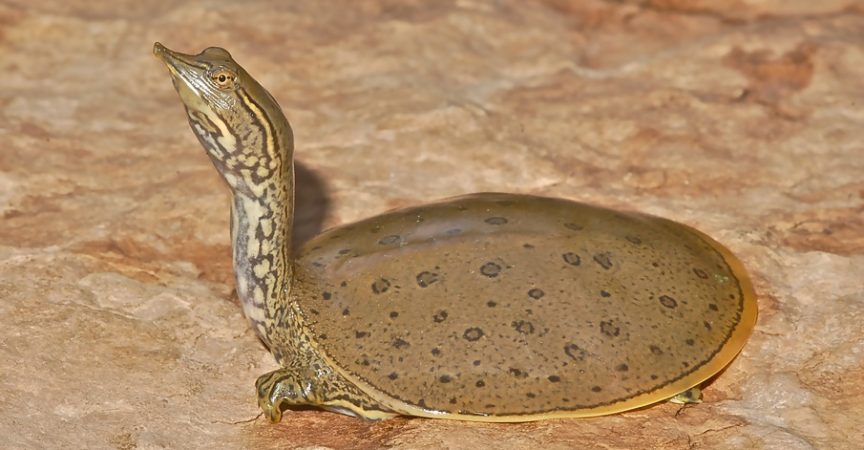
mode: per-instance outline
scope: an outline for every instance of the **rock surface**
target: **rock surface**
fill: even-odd
[[[0,6],[0,428],[1,448],[458,448],[494,446],[498,448],[851,448],[864,442],[864,160],[864,6],[856,0],[739,0],[719,6],[704,0],[584,1],[476,1],[212,2],[207,6],[161,2],[5,1]],[[295,128],[299,174],[298,236],[307,238],[324,228],[396,207],[474,191],[508,191],[555,196],[662,215],[696,226],[731,247],[751,271],[760,301],[760,323],[742,355],[705,392],[705,403],[684,409],[668,404],[610,417],[522,424],[481,424],[411,419],[371,423],[327,412],[296,411],[274,426],[259,416],[251,383],[276,365],[247,327],[233,293],[228,227],[228,194],[189,130],[164,68],[149,53],[154,40],[190,53],[212,45],[224,46],[280,100]]]

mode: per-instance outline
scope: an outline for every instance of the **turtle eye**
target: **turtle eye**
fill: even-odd
[[[214,70],[210,75],[211,80],[216,87],[222,90],[229,90],[235,87],[237,77],[235,73],[227,69],[222,69]]]

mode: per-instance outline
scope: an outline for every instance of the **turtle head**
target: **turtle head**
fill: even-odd
[[[153,49],[154,54],[166,64],[177,92],[186,109],[191,127],[219,171],[234,190],[250,194],[260,191],[271,177],[282,177],[291,165],[293,138],[290,127],[276,100],[232,58],[228,51],[217,47],[210,47],[195,56],[173,51],[156,42]]]

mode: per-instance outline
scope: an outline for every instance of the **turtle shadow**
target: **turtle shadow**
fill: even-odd
[[[327,193],[326,184],[320,176],[303,164],[295,160],[294,166],[295,174],[295,191],[294,222],[292,232],[292,252],[298,252],[302,245],[322,231],[325,218],[331,206],[331,201]]]

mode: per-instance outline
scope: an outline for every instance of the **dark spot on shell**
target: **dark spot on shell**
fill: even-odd
[[[325,300],[329,300],[332,298],[332,294],[330,292],[326,292],[326,291],[322,293],[322,298]]]
[[[530,334],[534,333],[534,327],[532,323],[524,320],[520,320],[512,322],[511,326],[518,332],[522,334]]]
[[[364,338],[369,336],[370,334],[369,332],[363,331],[355,331],[355,338]]]
[[[602,267],[606,270],[610,269],[613,264],[611,258],[611,254],[607,252],[605,253],[600,253],[593,256],[593,260]]]
[[[441,375],[438,380],[442,383],[449,383],[453,380],[452,379],[449,375],[444,374],[446,375]]]
[[[436,273],[425,271],[419,273],[416,277],[417,284],[422,288],[427,287],[433,283],[439,281],[439,275]]]
[[[344,308],[341,315],[346,316],[350,315],[350,311],[349,308]]]
[[[502,225],[508,223],[507,219],[503,217],[490,217],[486,219],[485,218],[484,222],[491,225]]]
[[[489,307],[493,307],[497,306],[497,303],[495,301],[491,301],[491,300],[487,302],[487,306]]]
[[[600,292],[601,297],[607,298],[611,296],[611,295],[608,291],[602,290]]]
[[[453,229],[449,229],[444,232],[444,235],[449,236],[453,236],[461,234],[463,230],[459,228],[451,228]]]
[[[468,341],[473,342],[479,340],[484,334],[483,330],[477,327],[473,327],[465,330],[462,337]]]
[[[310,312],[315,315],[319,315],[320,314],[318,310],[313,308],[310,308]]]
[[[346,281],[342,281],[340,284],[341,287],[345,287],[347,286],[347,282]]]
[[[563,260],[568,264],[574,266],[579,266],[581,263],[581,258],[578,254],[571,252],[567,252],[562,255]]]
[[[480,380],[475,383],[476,388],[477,387],[483,387],[485,386],[485,382],[482,380]]]
[[[602,388],[599,386],[594,386],[591,388],[592,392],[598,393],[602,391]]]
[[[351,252],[351,249],[340,249],[338,252],[338,254],[343,255],[347,254]]]
[[[396,311],[392,311],[389,313],[389,317],[392,319],[394,319],[398,317],[399,315],[400,314]]]
[[[398,378],[398,374],[395,372],[391,372],[388,376],[389,379],[392,380],[396,380]]]
[[[689,346],[693,346],[695,343],[694,339],[690,338],[689,338],[685,340],[685,343]]]
[[[493,262],[487,262],[480,268],[480,272],[485,276],[492,278],[497,277],[501,270],[501,266]]]
[[[546,379],[551,382],[560,382],[561,378],[559,376],[555,375],[551,375]]]
[[[537,288],[532,289],[528,291],[528,296],[532,298],[533,299],[538,300],[544,296],[545,294],[541,289]]]
[[[517,368],[509,368],[509,373],[516,378],[527,378],[528,376],[527,372],[525,372]]]
[[[385,292],[390,288],[390,283],[387,279],[381,278],[372,283],[371,287],[374,294],[380,294]]]
[[[600,329],[603,334],[610,337],[617,337],[620,333],[620,327],[616,326],[611,320],[609,321],[600,321]]]
[[[474,360],[473,363],[474,366],[479,366],[481,363],[481,361],[479,360]]]
[[[525,394],[528,398],[532,398],[532,399],[536,397],[536,394],[532,393],[533,392],[529,392]]]
[[[710,310],[714,311],[718,311],[719,309],[717,305],[713,303],[710,303],[708,306]]]
[[[694,268],[693,271],[697,276],[698,277],[702,279],[706,279],[708,278],[708,274],[704,271],[700,269],[696,268]]]
[[[616,371],[623,372],[629,371],[629,367],[627,364],[623,363],[620,364],[615,367],[615,369]]]
[[[523,244],[523,248],[527,249],[531,249],[535,248],[534,245],[528,243],[524,243],[526,244]]]
[[[400,338],[394,338],[391,344],[394,348],[399,349],[406,348],[410,346],[410,343]]]
[[[652,374],[651,376],[650,374],[650,378],[653,380],[657,380],[659,378],[656,374]]]
[[[577,344],[569,343],[563,348],[567,356],[576,361],[584,361],[588,355],[587,351],[581,348]]]
[[[436,323],[440,323],[446,320],[448,316],[447,312],[443,310],[439,310],[441,311],[436,312],[433,317],[433,321]]]
[[[663,352],[659,346],[655,345],[650,345],[649,348],[653,355],[661,355],[664,353]]]
[[[427,408],[427,406],[425,402],[425,399],[419,399],[417,403],[417,405],[423,408]]]
[[[628,235],[627,237],[626,235],[626,240],[633,244],[638,245],[642,243],[642,241],[639,237],[630,235]]]
[[[434,356],[440,356],[442,352],[441,351],[440,349],[436,347],[431,350],[431,354]]]
[[[569,229],[576,231],[580,231],[584,229],[585,228],[581,225],[574,223],[565,223],[564,226]]]
[[[453,398],[450,398],[448,402],[451,404],[455,404],[457,403],[457,399],[455,397],[451,397]]]
[[[710,331],[712,329],[712,325],[708,322],[707,321],[703,321],[703,325],[707,331]]]
[[[391,245],[397,243],[401,241],[401,236],[397,235],[389,235],[380,239],[378,242],[379,245]]]
[[[660,303],[665,307],[671,309],[676,308],[677,306],[677,301],[673,298],[666,295],[661,295],[659,298]]]

